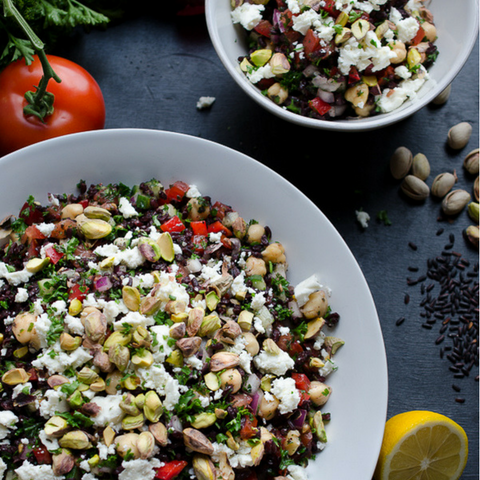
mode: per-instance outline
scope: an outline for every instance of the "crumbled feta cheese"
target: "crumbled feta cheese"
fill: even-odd
[[[195,185],[189,185],[189,189],[186,194],[187,197],[190,198],[196,198],[201,197],[201,194],[197,186]]]
[[[244,3],[233,10],[231,14],[232,18],[234,24],[239,23],[247,30],[251,30],[256,27],[262,18],[262,13],[265,8],[264,5],[260,5]]]
[[[16,425],[18,418],[14,413],[8,410],[0,411],[0,440],[6,438],[9,429],[14,430],[17,428]]]
[[[377,104],[384,113],[390,112],[401,106],[407,99],[414,99],[416,96],[416,92],[422,87],[425,82],[425,77],[423,78],[415,78],[417,79],[410,78],[402,81],[398,86],[393,89],[388,89],[383,90],[381,95],[378,99]]]
[[[17,271],[10,272],[7,266],[4,262],[0,262],[0,277],[6,280],[10,285],[17,286],[20,284],[28,282],[33,274],[25,269]]]
[[[33,366],[40,369],[46,368],[51,376],[56,373],[63,373],[67,368],[71,367],[76,368],[84,364],[93,358],[89,351],[85,347],[81,346],[75,350],[67,353],[61,349],[61,348],[57,341],[53,346],[42,352],[32,363]]]
[[[279,378],[275,379],[272,383],[270,392],[281,402],[278,407],[280,414],[285,414],[291,412],[296,409],[300,401],[300,395],[293,378],[287,377],[289,378]]]
[[[197,102],[196,107],[198,110],[202,110],[210,108],[212,106],[216,99],[215,97],[207,96],[201,96]]]
[[[254,363],[257,368],[264,373],[271,373],[278,376],[284,375],[286,372],[294,367],[294,361],[287,352],[281,351],[276,354],[261,350],[260,353],[255,356],[253,360]]]
[[[402,65],[395,68],[395,75],[403,79],[407,79],[411,77],[413,75],[412,74],[408,69],[406,66]]]
[[[321,290],[322,286],[319,282],[316,275],[314,274],[309,277],[301,282],[295,287],[294,292],[295,298],[299,307],[304,306],[308,300],[310,295],[316,291]]]
[[[292,29],[299,32],[303,35],[307,34],[308,29],[312,27],[313,23],[319,19],[319,14],[312,9],[309,9],[299,15],[297,15],[292,17],[293,22]]]
[[[60,480],[66,478],[63,476],[56,476],[53,471],[52,466],[47,464],[37,465],[33,465],[26,459],[19,468],[15,469],[15,473],[17,474],[18,480]]]
[[[119,204],[118,209],[122,215],[126,218],[130,218],[134,216],[138,216],[138,213],[134,207],[133,207],[128,199],[122,196],[119,200]]]
[[[331,359],[327,359],[324,365],[324,367],[319,368],[319,374],[324,377],[326,377],[338,369],[338,368],[335,362]]]
[[[15,296],[15,302],[18,303],[23,303],[27,301],[28,299],[29,298],[27,289],[21,287],[17,289],[17,292]]]
[[[355,211],[356,216],[357,220],[361,225],[364,228],[368,228],[368,222],[370,219],[370,217],[368,213],[364,211]]]
[[[267,64],[261,67],[252,70],[247,72],[247,78],[249,79],[251,83],[255,84],[262,80],[263,79],[273,78],[275,76],[271,70],[271,66],[268,62]]]
[[[287,468],[289,474],[286,478],[290,478],[293,480],[307,480],[307,477],[306,470],[304,467],[296,465],[289,465]]]
[[[69,406],[66,400],[66,395],[59,390],[50,389],[46,391],[44,396],[40,403],[39,411],[41,416],[48,419],[53,416],[57,412],[65,412],[69,411]]]
[[[0,480],[2,480],[7,469],[7,466],[3,460],[3,459],[0,458]]]
[[[156,469],[157,469],[164,464],[161,461],[155,458],[149,459],[151,460],[138,459],[127,461],[122,461],[122,467],[125,469],[118,475],[118,480],[136,480],[140,479],[145,480],[153,480],[156,474]]]
[[[36,224],[35,227],[47,238],[49,238],[54,229],[56,225],[57,224],[51,223],[39,223],[41,224]]]
[[[399,40],[405,43],[413,39],[417,33],[419,29],[419,24],[417,20],[413,17],[409,17],[400,21],[396,24],[397,28],[397,36]]]
[[[96,396],[91,402],[98,405],[101,409],[99,413],[94,417],[92,417],[95,426],[99,427],[103,427],[108,425],[118,432],[121,430],[121,422],[126,413],[120,408],[120,404],[123,398],[123,394],[116,394],[118,395]]]

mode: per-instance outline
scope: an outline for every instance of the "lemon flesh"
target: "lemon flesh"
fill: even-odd
[[[375,480],[458,480],[466,464],[468,453],[468,439],[462,427],[447,417],[433,412],[423,411],[412,411],[397,415],[387,421],[383,441],[375,474]]]

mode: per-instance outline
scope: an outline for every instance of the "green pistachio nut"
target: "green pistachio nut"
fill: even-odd
[[[69,449],[78,450],[86,450],[92,447],[89,436],[84,432],[80,430],[72,430],[74,431],[67,432],[64,436],[60,438],[59,443],[60,447]]]
[[[122,428],[125,430],[133,430],[139,428],[140,428],[144,425],[145,421],[145,417],[144,416],[141,412],[140,414],[133,416],[134,415],[129,415],[123,418],[122,423]]]
[[[83,211],[83,213],[87,218],[92,219],[99,219],[107,222],[110,220],[111,216],[110,212],[107,210],[101,207],[93,206],[87,206]]]
[[[108,353],[109,359],[111,363],[115,364],[115,365],[121,373],[125,370],[128,365],[130,361],[130,350],[126,347],[118,344],[110,347]]]
[[[163,412],[163,406],[159,396],[155,391],[151,390],[145,394],[145,401],[143,409],[145,416],[149,421],[153,423],[158,422]]]
[[[90,219],[81,224],[80,230],[84,237],[90,240],[95,240],[103,238],[109,235],[112,231],[112,226],[107,222],[103,220],[99,219]]]
[[[212,461],[207,455],[198,454],[193,456],[192,466],[197,480],[216,480],[216,471]]]

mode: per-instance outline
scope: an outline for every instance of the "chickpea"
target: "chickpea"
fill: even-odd
[[[245,266],[245,272],[247,276],[258,275],[264,276],[267,273],[265,261],[263,259],[251,256],[247,260]]]
[[[247,235],[248,243],[252,244],[255,243],[260,243],[263,235],[265,234],[265,228],[259,224],[253,224],[248,227]]]
[[[369,87],[363,83],[350,88],[345,92],[345,99],[350,102],[356,107],[360,105],[365,105],[368,99],[369,91]]]
[[[375,104],[371,103],[373,104],[367,104],[360,108],[361,107],[354,107],[355,113],[360,117],[368,117],[374,109],[375,108]]]
[[[300,432],[297,430],[290,430],[282,443],[283,449],[287,451],[290,456],[294,455],[301,444],[300,437]]]
[[[435,41],[437,37],[437,33],[436,28],[433,24],[428,22],[423,22],[422,27],[425,33],[425,37],[429,40],[427,41],[433,42]]]
[[[312,381],[308,392],[311,400],[315,405],[320,406],[324,405],[328,400],[331,394],[332,388],[321,382],[317,381]]]
[[[318,290],[309,295],[309,299],[301,309],[304,316],[308,319],[313,319],[317,317],[324,317],[328,309],[328,301],[327,296],[324,291]]]
[[[198,221],[206,219],[209,215],[211,210],[209,205],[207,201],[201,197],[193,198],[188,202],[187,206],[188,214],[188,218],[193,221]]]
[[[64,219],[68,218],[73,219],[77,217],[79,215],[83,213],[84,209],[82,205],[80,204],[68,204],[62,209],[61,218]]]
[[[240,390],[242,383],[242,377],[240,373],[237,369],[227,369],[223,372],[219,376],[221,384],[221,388],[223,389],[228,386],[232,386],[232,393],[236,393]]]
[[[272,85],[272,86],[268,88],[267,93],[268,97],[272,100],[277,104],[279,105],[283,104],[288,97],[289,92],[285,88],[281,86],[281,84],[277,82]]]
[[[16,316],[12,326],[12,330],[17,340],[18,341],[23,344],[31,344],[34,348],[39,348],[40,342],[38,335],[35,329],[35,323],[37,319],[36,315],[26,312],[19,314]]]
[[[262,252],[262,256],[265,262],[280,263],[286,263],[285,249],[282,244],[278,243],[272,243]]]
[[[390,42],[388,45],[396,55],[389,59],[392,64],[398,64],[404,61],[407,55],[406,45],[402,42],[397,40],[398,41]]]
[[[279,400],[271,394],[268,400],[264,396],[261,400],[258,410],[258,415],[266,420],[270,420],[275,416],[277,408],[279,404]]]

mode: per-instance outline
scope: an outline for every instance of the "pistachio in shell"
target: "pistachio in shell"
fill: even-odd
[[[472,126],[467,122],[461,122],[452,127],[448,132],[447,141],[448,144],[452,149],[459,150],[465,147],[470,139],[472,131]]]
[[[438,96],[433,99],[431,103],[435,105],[442,105],[446,103],[451,93],[451,84],[449,84]]]
[[[464,234],[467,239],[474,247],[478,249],[479,245],[479,226],[477,225],[470,225],[464,230]]]
[[[443,198],[453,187],[456,183],[457,179],[456,175],[447,172],[437,175],[432,183],[431,190],[432,195],[439,198]]]
[[[413,156],[411,151],[406,147],[400,145],[394,152],[390,160],[390,170],[392,175],[395,179],[399,180],[403,178],[409,173],[412,166],[413,160]]]
[[[183,430],[183,438],[185,446],[196,452],[205,454],[206,455],[211,455],[214,453],[214,449],[213,445],[207,437],[201,432],[193,428],[187,428]]]
[[[447,194],[443,200],[441,206],[444,213],[449,216],[455,215],[459,213],[464,209],[471,199],[471,195],[466,191],[462,189],[456,189]]]
[[[465,170],[472,175],[478,175],[479,173],[479,149],[477,148],[468,153],[465,157],[463,163]]]
[[[423,201],[429,196],[430,190],[428,186],[424,181],[419,178],[412,175],[407,175],[404,179],[401,185],[401,189],[404,194],[410,198],[417,201]]]
[[[430,174],[430,170],[431,171],[429,162],[426,156],[422,153],[418,153],[413,157],[412,168],[412,174],[418,178],[422,180],[426,180]]]

